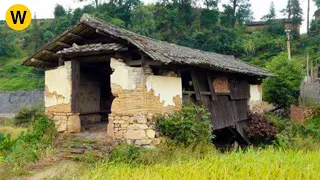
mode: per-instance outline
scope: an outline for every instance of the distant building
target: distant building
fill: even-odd
[[[287,29],[296,30],[299,34],[300,32],[300,25],[294,25],[292,20],[290,19],[274,19],[276,20],[264,21],[258,21],[246,22],[246,26],[248,30],[262,30],[266,28],[271,24],[276,23],[283,23],[283,24],[286,30]]]

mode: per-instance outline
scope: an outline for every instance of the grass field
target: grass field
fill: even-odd
[[[85,171],[81,176],[81,179],[115,179],[119,180],[130,179],[146,179],[150,180],[167,179],[197,179],[201,180],[210,179],[319,179],[320,175],[320,151],[304,151],[282,150],[269,149],[263,150],[257,150],[251,149],[246,152],[214,153],[207,155],[202,158],[191,158],[184,159],[181,157],[177,157],[175,161],[168,163],[162,163],[150,165],[137,165],[121,163],[98,163],[95,167]]]

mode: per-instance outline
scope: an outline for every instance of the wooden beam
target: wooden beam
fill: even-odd
[[[53,52],[48,50],[42,50],[42,53],[45,54],[49,54],[53,56],[57,55]]]
[[[45,61],[44,61],[37,59],[33,58],[32,57],[31,62],[38,63],[49,66],[57,66],[57,64]]]
[[[70,36],[78,39],[84,41],[86,41],[86,39],[81,36],[78,35],[73,33],[68,33],[68,36]]]
[[[201,101],[202,97],[201,99],[200,88],[200,87],[196,71],[192,69],[190,73],[191,73],[192,82],[194,89],[194,90],[196,94],[196,99],[197,101]]]
[[[68,48],[72,46],[68,44],[60,41],[59,40],[58,45],[65,47],[63,48]]]
[[[212,100],[217,100],[216,94],[214,88],[213,83],[213,79],[210,73],[211,72],[207,72],[207,76],[208,84],[211,94]]]

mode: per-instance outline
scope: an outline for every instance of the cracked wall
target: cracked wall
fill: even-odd
[[[115,97],[111,109],[112,112],[109,116],[108,134],[111,139],[141,146],[152,146],[160,143],[163,140],[159,136],[153,116],[157,114],[168,114],[180,110],[182,107],[182,85],[181,78],[179,77],[156,76],[151,74],[146,74],[142,67],[130,67],[125,64],[121,60],[111,59],[111,68],[115,69],[111,77],[111,86],[112,92]]]

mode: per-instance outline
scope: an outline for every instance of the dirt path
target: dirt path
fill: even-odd
[[[83,163],[79,162],[75,162],[70,160],[63,160],[61,161],[56,163],[49,166],[45,167],[42,169],[35,169],[30,175],[23,177],[22,178],[22,179],[29,180],[33,180],[52,179],[70,179],[78,174],[76,173],[80,171],[78,170],[84,167]]]

